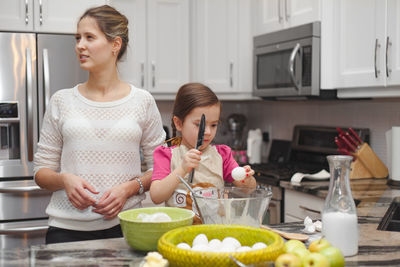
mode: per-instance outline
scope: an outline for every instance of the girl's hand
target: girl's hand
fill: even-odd
[[[85,180],[78,176],[72,174],[66,173],[61,174],[61,175],[66,193],[69,200],[74,207],[80,210],[83,210],[95,204],[96,200],[91,197],[86,191],[87,190],[94,194],[98,194],[94,187]]]
[[[119,184],[106,191],[101,197],[97,204],[93,207],[96,207],[92,211],[103,215],[105,219],[111,219],[117,216],[124,206],[129,196],[128,192],[125,184]]]
[[[248,165],[242,167],[245,168],[246,172],[246,178],[240,181],[236,181],[234,182],[235,186],[251,188],[256,188],[256,181],[254,177],[255,172],[251,169],[252,168]]]
[[[192,169],[197,168],[201,159],[201,156],[202,152],[196,149],[191,149],[184,155],[183,160],[181,166],[182,168],[185,172],[186,173],[190,172]]]

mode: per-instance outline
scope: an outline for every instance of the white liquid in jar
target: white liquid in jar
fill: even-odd
[[[344,256],[350,256],[358,254],[358,241],[359,237],[358,230],[357,215],[341,212],[329,212],[322,214],[322,230],[323,234],[328,241],[335,247],[340,249]]]

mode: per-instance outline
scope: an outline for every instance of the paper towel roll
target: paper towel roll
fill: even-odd
[[[400,127],[392,127],[391,136],[391,164],[391,171],[390,176],[392,180],[400,181]]]

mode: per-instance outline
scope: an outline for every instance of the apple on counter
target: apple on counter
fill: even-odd
[[[345,267],[345,262],[344,257],[341,251],[337,248],[332,246],[325,238],[321,238],[310,243],[308,250],[302,241],[294,240],[288,240],[284,245],[285,250],[285,254],[280,255],[275,261],[275,267],[280,267]]]

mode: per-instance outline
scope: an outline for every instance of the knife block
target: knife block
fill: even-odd
[[[357,151],[353,154],[356,159],[351,165],[351,169],[350,176],[351,179],[364,178],[387,178],[388,174],[389,174],[388,169],[385,165],[379,158],[367,143],[363,143]]]

